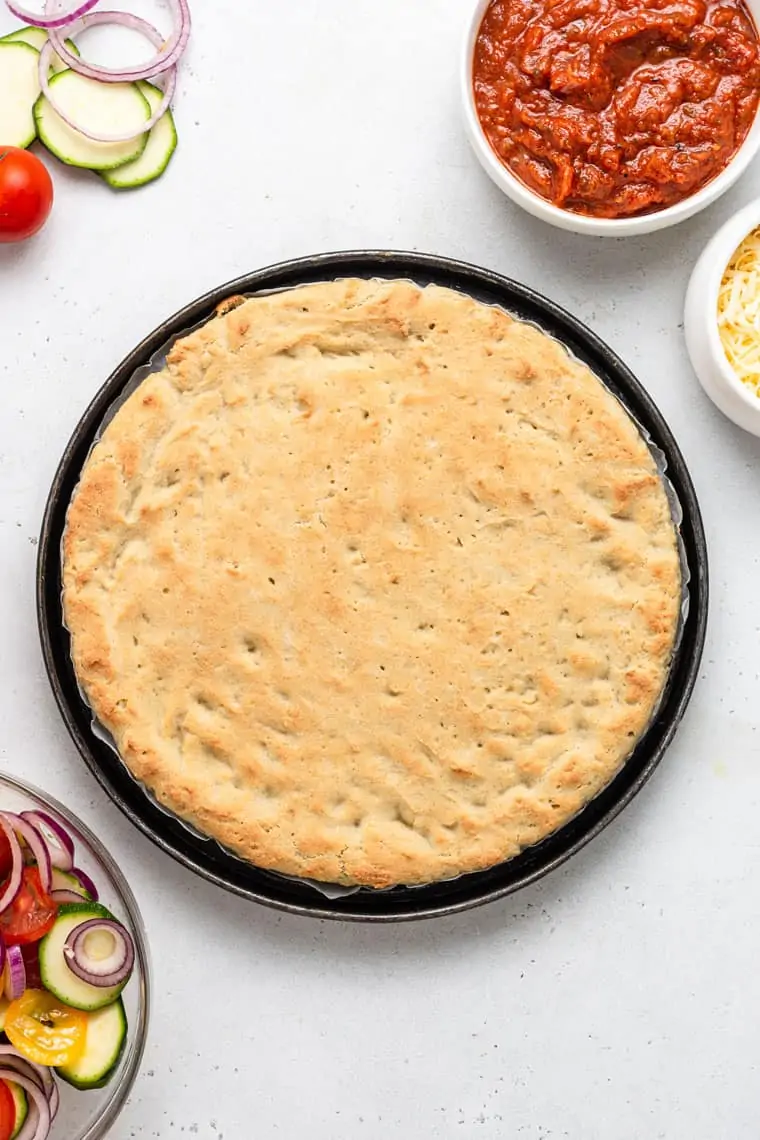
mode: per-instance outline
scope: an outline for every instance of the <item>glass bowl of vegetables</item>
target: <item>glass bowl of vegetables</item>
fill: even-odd
[[[54,799],[12,777],[0,777],[0,1140],[99,1140],[106,1136],[127,1099],[138,1071],[146,1041],[150,994],[150,968],[144,927],[134,896],[113,859],[89,829]]]

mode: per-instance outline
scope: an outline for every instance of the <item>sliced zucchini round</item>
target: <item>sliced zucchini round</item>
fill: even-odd
[[[178,139],[175,124],[171,110],[167,111],[149,132],[147,145],[141,156],[134,161],[111,171],[104,172],[102,176],[111,187],[117,189],[137,188],[155,180],[161,176],[167,167],[176,148]],[[155,112],[164,96],[160,88],[142,80],[137,85],[151,107],[151,115]]]
[[[51,889],[55,890],[59,889],[72,891],[80,895],[84,901],[91,899],[91,895],[85,889],[79,879],[75,876],[63,871],[58,868],[53,868],[52,875],[52,885]]]
[[[97,1011],[115,1002],[126,985],[126,980],[117,986],[107,987],[94,986],[80,979],[70,970],[63,953],[64,947],[70,933],[77,927],[88,920],[98,918],[114,918],[106,908],[94,902],[84,901],[80,904],[65,904],[60,907],[55,923],[47,935],[40,942],[39,953],[40,975],[44,986],[60,1000],[73,1008],[85,1011]]]
[[[16,1082],[6,1081],[8,1088],[13,1098],[16,1113],[14,1127],[10,1140],[14,1140],[19,1134],[27,1118],[29,1110],[28,1098],[26,1093]]]
[[[39,52],[28,44],[19,42],[0,42],[0,137],[3,145],[26,148],[37,138],[33,109],[40,93],[38,68]]]
[[[88,1016],[84,1050],[77,1061],[69,1065],[57,1067],[56,1071],[63,1080],[81,1090],[86,1090],[104,1087],[110,1080],[123,1052],[127,1040],[128,1024],[123,1003],[121,999],[107,1007]]]
[[[137,131],[151,117],[150,105],[135,83],[100,83],[67,69],[54,77],[50,84],[60,105],[73,120],[97,132],[114,133]],[[136,160],[146,148],[149,134],[143,133],[126,142],[108,143],[94,141],[68,126],[52,107],[43,94],[33,107],[38,136],[47,149],[67,165],[96,170],[109,170]]]
[[[31,26],[22,26],[0,38],[0,42],[23,42],[32,47],[39,52],[47,41],[49,35],[44,29]]]
[[[0,38],[0,42],[23,42],[40,52],[48,39],[48,33],[40,27],[24,26]],[[51,75],[56,74],[68,67],[58,55],[54,55],[50,71]],[[80,52],[72,40],[68,39],[65,42],[67,47],[72,54],[79,57]]]

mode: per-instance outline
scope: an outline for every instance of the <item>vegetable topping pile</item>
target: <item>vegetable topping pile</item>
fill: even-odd
[[[134,970],[135,950],[131,934],[100,902],[93,879],[75,865],[75,844],[65,829],[51,816],[39,810],[20,813],[0,812],[0,971],[3,995],[0,1001],[0,1140],[46,1140],[58,1108],[59,1094],[54,1074],[81,1090],[103,1087],[113,1076],[126,1042],[127,1020],[121,995]]]

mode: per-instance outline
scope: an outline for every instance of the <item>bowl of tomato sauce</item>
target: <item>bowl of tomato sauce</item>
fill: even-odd
[[[54,799],[11,776],[1,775],[0,786],[0,1140],[103,1140],[110,1132],[136,1080],[146,1041],[150,1000],[150,966],[145,930],[133,893],[112,856],[84,824]]]
[[[560,228],[595,236],[625,236],[650,232],[676,224],[710,205],[738,180],[760,149],[760,0],[477,0],[468,28],[460,69],[466,126],[475,154],[490,177],[509,198],[533,215]]]

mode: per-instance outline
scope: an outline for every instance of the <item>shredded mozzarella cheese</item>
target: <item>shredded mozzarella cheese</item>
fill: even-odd
[[[741,381],[760,397],[760,227],[748,235],[735,252],[724,274],[718,298],[718,327],[720,337],[727,359]]]

